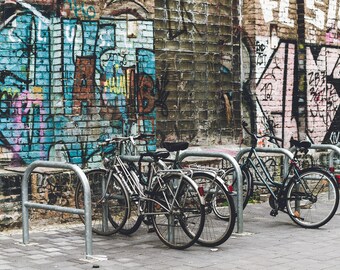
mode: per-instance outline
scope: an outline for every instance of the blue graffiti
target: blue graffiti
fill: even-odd
[[[0,41],[0,60],[2,68],[0,74],[0,145],[12,151],[16,159],[29,163],[37,159],[59,158],[77,164],[85,165],[98,162],[99,158],[95,156],[97,141],[115,135],[129,134],[133,132],[141,132],[154,133],[156,114],[154,108],[142,116],[138,112],[138,78],[152,78],[146,81],[150,89],[150,99],[155,95],[152,80],[156,80],[155,67],[155,59],[152,38],[146,43],[138,39],[126,46],[126,37],[116,33],[116,29],[123,29],[127,25],[120,20],[82,21],[78,19],[60,19],[60,33],[52,32],[51,27],[30,13],[23,13],[1,30]],[[93,18],[96,10],[79,6],[75,0],[67,0],[75,13],[82,11],[84,17]],[[150,149],[155,149],[155,141],[151,141]],[[139,21],[150,25],[148,21]]]

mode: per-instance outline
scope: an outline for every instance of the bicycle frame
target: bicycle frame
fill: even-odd
[[[269,192],[273,197],[275,201],[279,201],[280,197],[285,191],[285,189],[291,177],[295,177],[299,180],[300,173],[300,169],[297,163],[297,153],[296,151],[290,163],[286,177],[284,175],[283,181],[279,183],[280,182],[275,182],[270,174],[268,169],[266,165],[262,159],[258,154],[254,146],[252,146],[247,157],[245,162],[240,166],[245,167],[249,170],[250,167],[254,170],[256,179],[258,179],[262,182]],[[301,182],[304,191],[310,193],[310,189],[308,187],[305,183]],[[254,156],[260,167],[260,168],[256,165],[252,157]],[[277,188],[278,192],[275,192],[272,187]]]
[[[158,204],[166,212],[170,212],[171,210],[177,202],[176,198],[179,190],[177,188],[174,194],[171,189],[166,187],[166,183],[163,178],[164,175],[170,174],[179,176],[179,181],[181,181],[184,177],[188,177],[189,172],[177,169],[167,169],[165,165],[161,160],[153,162],[149,161],[149,170],[147,180],[141,173],[138,177],[136,172],[134,171],[138,171],[137,166],[132,162],[129,163],[129,169],[127,166],[118,155],[115,160],[116,165],[114,165],[115,170],[126,187],[130,194],[133,199],[139,202],[137,203],[141,206],[144,201],[154,202]],[[152,195],[152,189],[156,182],[162,187],[164,187],[163,198],[165,203],[163,204],[147,195]],[[148,212],[148,207],[138,207],[138,215],[143,215],[147,216],[158,215],[164,214],[164,212],[156,212],[158,213]],[[170,192],[173,199],[171,203],[168,201],[165,195],[165,190]],[[201,204],[205,204],[202,198],[201,199]],[[156,169],[157,165],[163,169]],[[141,187],[146,186],[145,190]]]

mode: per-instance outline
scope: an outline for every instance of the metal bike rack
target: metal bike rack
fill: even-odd
[[[272,148],[264,147],[262,148],[255,148],[255,151],[258,152],[269,153],[273,153],[284,154],[285,156],[285,160],[283,168],[284,175],[288,175],[289,160],[291,160],[293,159],[293,155],[289,150],[281,148]],[[247,153],[250,152],[251,148],[250,147],[246,147],[248,148],[241,149],[236,156],[235,159],[239,162],[242,156]]]
[[[237,213],[237,233],[243,233],[243,198],[242,175],[240,167],[236,160],[231,156],[227,154],[223,153],[213,152],[215,153],[204,151],[184,151],[178,156],[178,161],[181,162],[187,157],[191,156],[202,157],[210,157],[221,158],[225,160],[230,162],[234,168],[236,173],[237,187],[237,207],[236,205]]]
[[[336,145],[337,149],[335,149],[330,153],[329,158],[329,167],[334,167],[334,156],[336,152],[340,157],[340,143]]]
[[[340,147],[336,146],[338,145],[329,144],[312,144],[309,149],[324,150],[332,150],[331,154],[330,152],[329,163],[329,167],[333,167],[334,165],[333,161],[334,155],[335,153],[339,155],[340,157]],[[295,147],[291,147],[293,148],[288,149],[292,152],[297,148]]]
[[[29,213],[28,209],[31,208],[45,209],[54,211],[71,213],[72,214],[85,215],[85,243],[86,259],[93,258],[92,245],[92,228],[91,205],[91,197],[90,188],[87,177],[84,173],[78,166],[71,164],[61,162],[43,161],[35,161],[29,165],[25,171],[23,178],[21,187],[22,189],[22,207],[23,229],[23,244],[29,244]],[[59,168],[73,170],[77,175],[80,179],[82,183],[84,191],[84,209],[78,209],[74,208],[51,205],[29,202],[28,197],[28,186],[29,178],[34,169],[38,167],[55,168]]]

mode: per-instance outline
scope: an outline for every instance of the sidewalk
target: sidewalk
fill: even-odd
[[[214,248],[203,247],[196,245],[183,251],[169,249],[163,245],[154,233],[147,233],[146,228],[140,228],[138,232],[129,237],[117,234],[110,237],[101,237],[93,234],[93,253],[99,259],[101,255],[108,260],[84,260],[85,245],[84,240],[84,226],[78,227],[67,225],[44,228],[44,231],[30,230],[30,245],[22,245],[22,231],[0,232],[0,269],[61,269],[65,270],[90,269],[182,269],[242,269],[246,270],[255,269],[286,269],[336,269],[340,264],[340,212],[326,225],[319,229],[313,230],[301,228],[294,224],[286,214],[281,213],[275,218],[269,215],[270,209],[267,203],[248,205],[244,212],[244,231],[243,235],[233,234],[231,238],[221,246]]]

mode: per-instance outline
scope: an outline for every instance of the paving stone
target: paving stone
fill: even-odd
[[[142,226],[134,235],[126,236],[117,234],[109,237],[100,236],[93,234],[93,254],[99,260],[91,260],[85,257],[85,243],[84,228],[66,227],[64,232],[62,228],[42,231],[30,231],[30,245],[17,244],[22,240],[20,234],[1,236],[0,241],[0,269],[30,270],[49,269],[67,269],[72,270],[93,269],[93,265],[98,265],[100,270],[106,269],[110,270],[131,269],[171,269],[192,270],[196,269],[261,270],[274,270],[279,269],[286,270],[325,269],[337,269],[340,264],[340,259],[338,248],[340,241],[340,215],[338,214],[323,228],[315,230],[304,229],[294,224],[286,214],[280,213],[275,219],[269,215],[270,209],[267,202],[255,205],[248,205],[244,212],[244,234],[234,233],[227,242],[215,248],[211,248],[195,245],[185,250],[174,250],[167,247],[160,241],[155,233],[147,233],[146,228]]]

